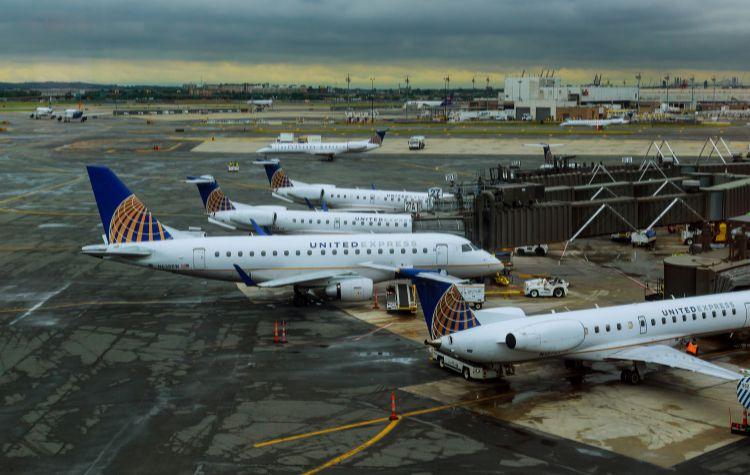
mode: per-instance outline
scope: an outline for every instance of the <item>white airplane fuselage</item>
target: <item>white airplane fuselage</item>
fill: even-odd
[[[389,214],[332,212],[297,210],[289,210],[283,207],[275,206],[254,206],[231,202],[235,209],[215,212],[208,215],[210,222],[230,228],[251,231],[255,230],[251,220],[255,221],[258,225],[266,228],[273,234],[345,234],[368,233],[412,233],[412,217],[408,214]]]
[[[203,278],[237,282],[243,281],[233,265],[239,265],[257,283],[318,271],[332,271],[350,273],[379,282],[394,279],[394,271],[363,266],[367,263],[395,268],[408,267],[444,270],[455,277],[466,278],[493,275],[502,269],[502,265],[496,258],[485,251],[470,246],[469,241],[456,235],[426,234],[355,234],[346,236],[326,235],[296,236],[246,236],[189,238],[87,246],[82,249],[83,253],[144,267]],[[117,257],[117,252],[143,252],[143,257]],[[317,283],[308,281],[304,286],[324,285],[330,280],[326,278]]]
[[[750,290],[729,293],[565,312],[510,319],[480,325],[470,329],[440,337],[440,350],[471,361],[486,363],[516,363],[552,358],[565,358],[596,361],[606,360],[608,354],[633,347],[653,344],[676,345],[687,337],[726,333],[749,326],[748,315],[750,311]],[[503,315],[503,307],[474,312],[480,322],[485,318],[491,320],[493,315]]]
[[[337,142],[301,143],[272,143],[265,147],[258,150],[257,153],[267,154],[271,153],[276,154],[304,154],[330,157],[347,153],[362,153],[371,151],[380,147],[380,144],[372,143],[366,139],[359,141]]]
[[[422,209],[428,209],[432,201],[432,196],[426,192],[420,192],[351,188],[339,188],[333,185],[323,184],[299,184],[295,182],[294,186],[274,189],[274,196],[297,203],[304,204],[308,201],[312,204],[318,205],[324,201],[329,208],[366,211],[399,212],[405,212],[408,203],[419,203]],[[441,199],[451,199],[454,195],[440,193]]]
[[[589,120],[585,119],[570,119],[566,120],[560,124],[561,127],[576,126],[581,126],[594,127],[599,128],[612,125],[624,125],[629,123],[627,120],[619,118],[615,119],[593,119]]]

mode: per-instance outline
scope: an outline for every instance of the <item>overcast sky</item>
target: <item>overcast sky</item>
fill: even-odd
[[[748,0],[686,1],[602,0],[427,0],[423,1],[393,0],[277,0],[272,2],[248,0],[115,1],[109,0],[0,0],[0,80],[81,80],[101,82],[180,83],[192,81],[262,81],[343,85],[346,74],[351,72],[354,85],[369,85],[370,76],[380,85],[394,86],[409,73],[415,86],[442,84],[442,77],[449,73],[456,84],[470,85],[472,76],[483,82],[488,74],[496,82],[504,75],[544,67],[561,69],[564,77],[572,81],[587,80],[597,71],[617,82],[631,81],[638,70],[656,78],[668,73],[707,77],[714,73],[743,76],[750,62],[750,5]]]

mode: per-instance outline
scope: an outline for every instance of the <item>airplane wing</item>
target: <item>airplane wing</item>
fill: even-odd
[[[355,273],[332,270],[325,270],[323,271],[309,272],[263,282],[256,284],[243,272],[240,275],[247,285],[256,285],[260,287],[270,288],[291,285],[309,283],[325,279],[339,279],[343,280],[358,277]]]
[[[732,380],[738,380],[742,378],[742,374],[705,361],[671,347],[664,345],[652,345],[648,346],[642,346],[616,351],[607,355],[606,360],[637,361],[647,363],[652,363],[661,365],[700,373],[723,379]]]
[[[373,263],[373,261],[357,264],[362,267],[384,271],[393,272],[395,276],[402,277],[412,277],[414,276],[445,283],[460,283],[465,282],[465,280],[446,274],[430,270],[411,268],[401,268]]]

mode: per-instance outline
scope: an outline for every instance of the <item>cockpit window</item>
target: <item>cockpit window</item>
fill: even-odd
[[[461,247],[461,251],[464,252],[468,252],[472,251],[472,248],[470,244],[463,244]]]
[[[472,250],[477,251],[481,250],[480,248],[472,243],[472,244],[469,245],[471,246]]]

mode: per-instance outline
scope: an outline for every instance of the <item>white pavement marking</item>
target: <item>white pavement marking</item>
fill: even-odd
[[[24,313],[10,322],[8,326],[12,326],[30,315],[39,308],[44,305],[47,301],[60,293],[66,289],[71,283],[68,283],[56,291],[50,293],[44,298],[37,303]]]

